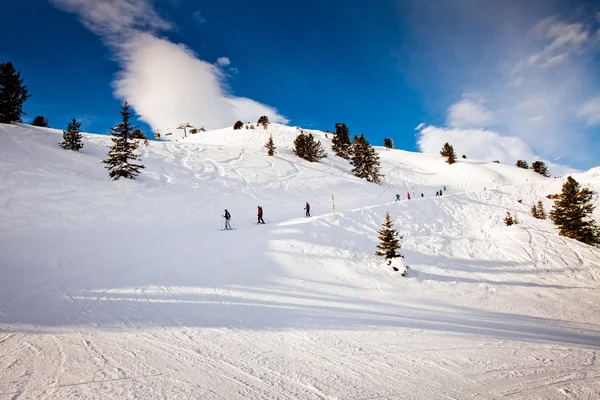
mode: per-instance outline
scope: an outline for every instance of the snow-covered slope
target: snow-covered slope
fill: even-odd
[[[385,177],[381,186],[352,177],[350,163],[332,155],[318,163],[308,163],[292,155],[290,145],[300,128],[272,124],[266,129],[201,132],[177,143],[153,142],[139,149],[146,168],[137,181],[110,182],[101,162],[111,138],[88,134],[81,154],[60,149],[61,131],[23,126],[0,125],[0,388],[0,398],[302,398],[530,398],[598,398],[600,387],[596,352],[600,346],[600,250],[558,236],[550,222],[529,218],[531,204],[542,199],[548,211],[552,204],[544,195],[559,192],[563,179],[545,179],[530,171],[485,161],[463,160],[449,167],[439,156],[379,148]],[[400,277],[374,257],[376,235],[387,209],[402,235],[404,262],[411,266],[409,279]],[[576,175],[580,182],[600,192],[597,170]],[[224,207],[231,212],[236,231],[220,232]],[[508,228],[501,223],[506,210],[517,215],[522,224]],[[271,133],[279,152],[270,158],[262,147]],[[255,226],[256,205],[262,205],[269,225]],[[311,131],[328,148],[331,144],[323,132]],[[303,206],[311,203],[313,219],[303,218]],[[396,195],[410,192],[414,200],[394,201]],[[442,198],[433,194],[446,186]],[[338,214],[332,214],[332,194]]]

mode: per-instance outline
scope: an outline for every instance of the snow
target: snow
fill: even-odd
[[[430,399],[439,398],[592,399],[600,397],[600,370],[596,356],[600,342],[600,250],[557,235],[552,223],[529,217],[530,205],[542,199],[547,212],[553,203],[544,196],[559,192],[564,179],[544,178],[530,171],[486,161],[461,160],[449,167],[440,156],[379,148],[385,175],[380,186],[353,177],[349,163],[332,155],[312,165],[292,155],[290,145],[301,128],[271,124],[268,130],[225,129],[198,133],[177,142],[152,142],[139,148],[145,168],[137,181],[110,181],[101,163],[111,139],[103,135],[85,134],[81,153],[60,149],[61,131],[21,125],[0,125],[0,399],[76,398],[317,399]],[[377,234],[387,210],[400,232],[409,278],[403,278],[374,256]],[[600,192],[598,168],[574,176],[580,183]],[[236,230],[221,233],[223,208],[230,210]],[[268,157],[262,147],[271,133],[278,148],[278,156]],[[506,228],[501,221],[507,211],[517,215],[522,224]],[[267,225],[255,226],[257,205],[262,205]],[[323,132],[310,131],[329,149],[330,142]],[[303,206],[308,200],[313,218],[304,218]],[[442,198],[433,194],[446,186]],[[332,214],[332,194],[337,212]],[[404,198],[395,203],[396,192]]]

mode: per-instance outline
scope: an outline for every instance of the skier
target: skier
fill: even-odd
[[[306,210],[306,217],[311,217],[310,212],[310,206],[308,202],[306,202],[306,205],[304,209]]]
[[[442,196],[442,190],[440,190],[439,193],[440,196]]]
[[[224,211],[225,214],[223,216],[225,219],[225,230],[230,230],[232,229],[230,223],[231,215],[226,208]]]
[[[396,201],[400,201],[401,199],[401,198],[400,194],[396,194]]]
[[[257,217],[258,215],[258,220],[257,224],[265,224],[265,223],[262,216],[263,216],[263,211],[261,206],[259,204],[258,209]]]
[[[439,195],[439,191],[436,191],[436,197],[440,196]]]
[[[411,199],[410,194],[411,193],[407,193],[407,199],[410,200]]]
[[[522,199],[520,199],[516,200],[520,203],[522,203]]]
[[[424,194],[422,192],[421,194],[421,198],[424,198]]]

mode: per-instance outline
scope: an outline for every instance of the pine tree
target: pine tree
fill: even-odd
[[[380,183],[380,167],[379,156],[375,149],[370,144],[362,133],[361,136],[355,136],[352,146],[352,150],[351,165],[354,167],[352,171],[354,175],[360,178],[365,179],[369,182]]]
[[[511,226],[517,224],[518,222],[516,219],[516,215],[514,218],[510,213],[508,211],[504,219],[504,222],[506,226]]]
[[[266,130],[268,126],[269,122],[269,120],[267,116],[263,115],[258,119],[257,124],[262,124],[264,129]]]
[[[453,146],[451,146],[447,141],[440,152],[442,156],[447,158],[446,162],[449,164],[452,164],[456,162],[456,154],[454,151]]]
[[[389,212],[386,212],[385,219],[380,230],[378,230],[379,237],[379,244],[376,246],[377,250],[375,254],[381,257],[385,257],[386,260],[390,260],[397,257],[403,258],[399,251],[401,247],[400,242],[401,236],[399,239],[397,230],[395,229]]]
[[[463,154],[462,157],[463,159],[467,159],[466,155]]]
[[[134,152],[137,148],[137,142],[131,138],[134,131],[137,127],[131,125],[130,120],[133,113],[129,110],[129,106],[126,101],[122,107],[121,115],[123,121],[111,129],[112,140],[113,144],[107,154],[108,158],[102,162],[108,165],[104,166],[109,170],[110,179],[116,180],[122,177],[130,179],[134,179],[140,172],[139,170],[145,167],[140,164],[129,163],[140,159]]]
[[[394,148],[394,144],[392,139],[390,138],[384,138],[384,147],[389,149],[393,149]]]
[[[81,125],[74,117],[71,122],[69,122],[67,129],[63,131],[63,142],[60,143],[60,146],[64,149],[68,150],[79,151],[83,146],[82,140],[82,136],[80,132],[80,127]]]
[[[132,134],[132,138],[135,139],[147,139],[146,135],[145,135],[141,129],[135,129]],[[189,132],[192,133],[193,130],[194,131],[193,129]],[[194,133],[198,132],[196,131],[197,132],[193,132]]]
[[[536,161],[532,163],[531,168],[532,169],[539,174],[540,174],[545,177],[549,177],[550,175],[550,171],[549,173],[548,168],[543,161]]]
[[[545,211],[541,200],[539,200],[537,204],[537,218],[545,220],[547,217],[546,213]]]
[[[517,160],[516,164],[515,165],[520,168],[525,169],[529,169],[529,167],[528,163],[524,160]]]
[[[552,221],[558,227],[560,235],[575,239],[584,243],[592,245],[600,244],[600,228],[591,217],[595,207],[592,203],[593,192],[586,188],[581,188],[579,183],[576,180],[569,176],[563,185],[561,193],[555,198],[553,207],[549,214]]]
[[[43,127],[48,127],[48,120],[46,117],[42,116],[36,116],[33,120],[31,124],[32,126]]]
[[[350,157],[351,140],[350,139],[349,129],[345,123],[335,123],[335,132],[333,133],[332,144],[332,149],[336,155],[345,159],[349,159]]]
[[[532,204],[531,212],[532,216],[537,219],[541,219],[539,217],[538,210],[535,204],[533,206]]]
[[[238,130],[242,128],[244,126],[243,122],[238,120],[234,125],[234,130]]]
[[[20,76],[20,72],[16,71],[12,63],[0,63],[0,123],[22,122],[21,115],[25,114],[22,110],[23,104],[30,96],[27,86],[23,85],[24,80]]]
[[[293,150],[294,154],[301,158],[305,158],[307,136],[305,134],[301,133],[295,138],[293,145]]]
[[[273,141],[272,135],[271,134],[266,144],[265,145],[268,151],[268,156],[274,156],[276,153],[276,148]]]

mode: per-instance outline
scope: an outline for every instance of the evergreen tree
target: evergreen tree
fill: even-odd
[[[238,120],[234,125],[234,130],[238,130],[242,128],[244,126],[243,122]]]
[[[540,219],[539,217],[538,210],[535,204],[533,204],[531,209],[531,213],[534,218],[539,219]]]
[[[462,157],[463,159],[467,159],[466,155],[463,154]]]
[[[581,188],[579,184],[576,180],[569,176],[563,185],[562,191],[556,198],[552,209],[550,212],[550,218],[559,230],[559,235],[569,237],[590,245],[600,244],[600,229],[591,216],[595,208],[592,202],[593,192],[586,188]]]
[[[31,124],[32,126],[43,127],[48,127],[48,120],[46,117],[42,116],[36,116],[33,120]]]
[[[524,160],[517,160],[516,164],[515,165],[520,168],[527,169],[529,169],[529,167],[528,163]]]
[[[321,142],[315,140],[313,134],[307,134],[301,133],[295,138],[294,143],[293,152],[298,156],[308,161],[313,162],[317,162],[321,159],[326,157],[327,155],[325,151],[322,146]]]
[[[268,151],[268,156],[274,156],[276,153],[276,148],[273,141],[272,135],[271,134],[266,144],[265,145]]]
[[[541,200],[539,200],[537,204],[537,218],[545,220],[547,217],[546,213]]]
[[[332,149],[336,155],[345,159],[349,159],[350,157],[351,140],[350,139],[349,129],[345,123],[335,123],[335,132],[333,133],[332,144]]]
[[[351,163],[354,168],[352,171],[355,176],[366,179],[367,181],[379,184],[380,182],[380,167],[379,156],[374,148],[370,144],[362,133],[361,136],[355,136],[352,146],[352,152]]]
[[[449,164],[452,164],[456,162],[456,154],[454,151],[453,146],[451,146],[447,141],[440,152],[442,156],[447,158],[446,162]]]
[[[516,216],[517,215],[513,216],[509,213],[511,212],[507,212],[506,217],[505,215],[504,222],[506,226],[508,226],[515,225],[519,223]]]
[[[135,129],[132,134],[132,138],[135,139],[147,139],[147,138],[141,129]],[[191,133],[195,133],[198,131],[194,132],[191,132],[195,130],[193,130],[189,132]]]
[[[67,129],[63,131],[63,142],[60,143],[60,146],[64,149],[68,150],[79,151],[83,146],[82,140],[82,136],[80,132],[80,127],[81,125],[74,117],[71,122],[69,122]]]
[[[122,177],[130,179],[134,179],[140,173],[140,169],[145,167],[140,164],[129,163],[140,159],[134,152],[137,148],[137,142],[132,139],[133,132],[137,127],[131,125],[130,120],[133,113],[129,110],[129,106],[126,101],[122,107],[121,115],[123,121],[111,129],[112,140],[113,144],[107,154],[108,158],[102,162],[108,165],[104,166],[109,170],[110,179],[116,180]]]
[[[0,123],[22,122],[21,115],[25,114],[22,110],[23,104],[30,96],[27,86],[23,85],[23,80],[20,76],[20,72],[16,71],[12,63],[0,63]]]
[[[548,168],[543,161],[536,161],[532,163],[531,168],[532,169],[539,174],[540,174],[545,177],[549,177],[550,175],[550,171],[549,173]]]
[[[268,128],[269,120],[267,116],[263,115],[258,119],[257,124],[262,124],[264,129],[266,130]]]
[[[399,239],[397,230],[395,229],[390,215],[388,210],[386,214],[382,227],[378,232],[379,244],[376,246],[377,250],[375,254],[381,257],[385,257],[386,260],[390,260],[397,257],[403,258],[399,251],[401,247],[400,242],[401,236]]]
[[[394,148],[394,144],[392,139],[390,138],[384,138],[384,147],[389,149],[393,149]]]
[[[307,137],[305,134],[301,133],[295,138],[293,145],[293,150],[294,154],[301,158],[305,158]]]

